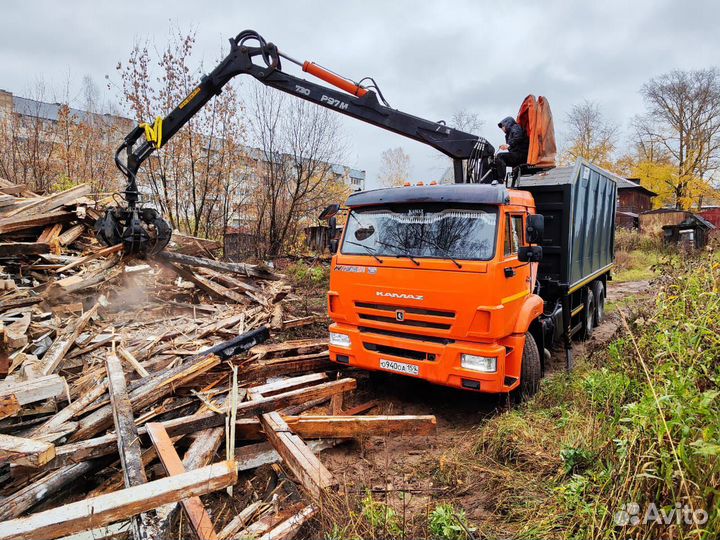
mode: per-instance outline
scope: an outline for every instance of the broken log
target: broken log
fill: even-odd
[[[99,301],[91,309],[87,311],[77,320],[66,328],[64,333],[55,340],[43,357],[42,361],[44,365],[42,371],[44,375],[52,374],[57,368],[84,329],[91,318],[95,316],[100,306]]]
[[[31,467],[35,468],[40,467],[55,457],[55,448],[53,444],[31,439],[0,434],[0,464],[11,463],[15,465]]]
[[[261,266],[242,263],[222,262],[203,258],[164,251],[156,256],[163,261],[193,267],[202,267],[221,272],[229,272],[251,277],[254,277],[266,280],[280,280],[280,276]]]
[[[27,517],[0,522],[0,540],[15,540],[19,538],[26,540],[43,540],[95,528],[145,512],[167,503],[175,502],[184,498],[202,495],[213,492],[234,484],[237,480],[237,472],[234,462],[220,462],[203,468],[177,475],[171,476],[119,491],[79,501],[33,514]]]
[[[72,212],[61,211],[34,215],[24,215],[20,217],[12,217],[0,219],[0,234],[4,234],[12,232],[30,229],[50,224],[65,223],[76,218],[76,214]]]

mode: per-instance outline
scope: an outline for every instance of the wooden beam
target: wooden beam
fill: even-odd
[[[16,382],[7,380],[0,383],[0,396],[8,396],[13,395],[21,406],[55,397],[61,396],[66,393],[66,386],[65,379],[56,374],[36,378],[28,381]]]
[[[120,360],[115,354],[111,353],[106,356],[105,362],[108,379],[108,385],[116,434],[118,451],[123,472],[124,482],[126,488],[144,485],[147,481],[142,460],[142,453],[137,428],[134,420],[132,406],[128,395],[125,377]],[[146,514],[140,514],[131,518],[131,530],[135,540],[151,540],[157,536],[157,529]]]
[[[219,358],[211,355],[190,361],[152,377],[134,390],[129,394],[133,409],[140,409],[147,406],[173,391],[174,387],[189,381],[208,371],[220,363]],[[70,440],[76,441],[91,437],[110,426],[112,417],[112,409],[109,405],[105,405],[82,419],[78,431],[74,433]]]
[[[163,467],[168,475],[177,475],[187,472],[177,453],[167,432],[161,424],[155,423],[147,423],[146,429]],[[182,499],[181,503],[187,515],[194,532],[200,540],[217,540],[218,536],[214,529],[212,521],[199,497]]]
[[[68,352],[71,349],[78,337],[90,320],[97,312],[100,306],[98,302],[73,323],[66,327],[62,335],[59,335],[42,358],[43,366],[42,374],[47,375],[52,374],[57,368]]]
[[[199,496],[219,490],[237,482],[237,471],[234,462],[220,462],[203,468],[177,475],[171,476],[115,492],[71,503],[22,518],[0,522],[0,540],[15,540],[19,538],[26,540],[45,540],[103,526],[153,509],[164,504],[175,502],[188,497]]]
[[[76,218],[76,214],[72,212],[60,211],[42,214],[30,215],[25,215],[18,217],[13,217],[0,219],[0,234],[4,234],[12,232],[35,228],[51,224],[68,222]]]
[[[375,436],[400,435],[413,435],[426,436],[434,434],[436,430],[436,418],[432,415],[403,415],[391,416],[387,415],[369,416],[281,416],[291,430],[302,438],[316,439],[329,438],[349,438]],[[243,440],[262,440],[261,422],[256,419],[238,419],[236,426],[236,431],[239,438]]]
[[[53,444],[48,443],[31,439],[0,434],[0,464],[11,463],[15,465],[31,467],[37,468],[43,465],[55,457],[55,448]]]
[[[0,396],[0,420],[12,416],[16,415],[20,410],[21,406],[16,396],[12,394]]]
[[[335,393],[348,391],[356,388],[356,381],[350,378],[346,378],[273,396],[240,403],[237,408],[238,417],[261,414],[277,409],[302,403],[323,397],[328,398]],[[56,458],[47,466],[52,467],[60,467],[115,453],[116,438],[113,433],[90,439],[85,438],[92,435],[77,432],[72,436],[69,444],[56,447]],[[181,417],[161,422],[171,437],[192,433],[225,425],[225,416],[210,412]],[[145,434],[145,427],[140,427],[138,431],[141,436]],[[100,432],[101,427],[93,432]],[[99,422],[92,422],[97,426]],[[92,433],[93,429],[86,432]]]
[[[319,509],[314,505],[309,505],[290,517],[282,521],[276,525],[270,530],[258,538],[258,540],[289,540],[293,538],[304,524],[316,514]]]
[[[64,232],[58,237],[58,241],[61,246],[66,246],[71,244],[81,237],[85,230],[85,226],[81,223],[70,228]]]
[[[277,280],[282,279],[280,275],[276,274],[261,266],[242,263],[222,262],[209,259],[165,251],[156,256],[163,261],[173,263],[194,267],[202,267],[221,272],[229,272],[252,277],[268,280]]]
[[[225,526],[218,534],[218,540],[224,540],[235,537],[236,533],[246,526],[254,516],[269,506],[261,501],[255,501],[246,507],[229,522]]]
[[[122,346],[120,346],[117,351],[120,356],[129,363],[133,370],[137,372],[141,377],[147,377],[150,375],[148,372],[130,352]]]
[[[13,216],[22,211],[24,216],[35,215],[52,211],[72,202],[79,198],[86,196],[90,193],[90,186],[87,184],[81,184],[61,192],[55,193],[49,196],[41,197],[20,209],[15,210],[6,215],[9,217]]]
[[[55,270],[55,273],[63,273],[68,271],[97,258],[102,257],[123,251],[124,247],[122,243],[117,245],[109,246],[98,250],[94,252],[79,258],[62,267]]]
[[[51,252],[50,245],[46,243],[32,242],[2,242],[0,245],[0,257],[10,257],[20,255],[33,255],[49,253]]]
[[[16,184],[11,186],[0,186],[0,192],[10,195],[20,195],[23,191],[27,190],[27,184]]]
[[[206,278],[196,275],[191,271],[183,267],[163,260],[163,264],[175,272],[185,280],[193,283],[208,294],[223,298],[232,302],[241,303],[245,303],[246,299],[241,295],[214,282]]]

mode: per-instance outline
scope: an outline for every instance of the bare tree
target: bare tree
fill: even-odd
[[[458,130],[468,133],[478,135],[484,124],[484,122],[477,113],[471,112],[465,109],[462,109],[453,114],[450,121],[450,126]]]
[[[298,234],[303,222],[314,218],[325,201],[336,193],[341,182],[332,165],[338,163],[345,153],[338,116],[333,112],[299,99],[292,100],[283,94],[263,86],[255,85],[249,109],[250,123],[254,143],[259,149],[259,154],[255,167],[256,182],[249,213],[254,216],[256,238],[260,240],[257,247],[257,255],[277,257]]]
[[[397,186],[402,186],[404,182],[409,181],[410,177],[410,158],[401,147],[386,149],[381,156],[381,163],[379,173],[379,178],[381,185],[388,187]]]
[[[233,84],[224,86],[223,92],[214,98],[158,152],[145,162],[143,169],[149,182],[151,194],[172,225],[194,235],[218,236],[227,222],[232,198],[240,178],[236,170],[241,160],[241,144],[244,134],[237,94]],[[184,33],[176,28],[171,30],[171,36],[164,48],[151,55],[149,44],[135,45],[126,64],[119,63],[117,67],[122,79],[124,98],[138,121],[152,123],[155,117],[167,114],[193,90],[202,75],[202,65],[193,65],[192,54],[195,41],[194,33]],[[160,68],[156,74],[152,67],[155,64]]]
[[[568,130],[568,149],[565,161],[574,161],[580,157],[605,167],[611,166],[613,153],[615,149],[618,132],[617,126],[606,120],[597,103],[586,99],[583,103],[574,105],[567,116],[566,123]]]
[[[694,201],[701,202],[701,197],[708,192],[710,176],[716,171],[720,163],[720,71],[713,69],[686,71],[676,70],[648,81],[640,90],[646,105],[646,115],[636,121],[642,151],[645,158],[657,159],[658,155],[674,164],[676,172],[671,179],[676,208],[688,208]]]

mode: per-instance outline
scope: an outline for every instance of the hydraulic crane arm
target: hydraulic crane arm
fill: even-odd
[[[161,250],[170,238],[169,231],[153,231],[155,238],[140,226],[142,221],[149,225],[162,227],[156,212],[146,210],[138,212],[136,208],[139,197],[136,181],[136,175],[142,164],[153,152],[165,144],[214,96],[234,77],[243,74],[249,75],[268,86],[433,147],[453,159],[455,182],[481,182],[487,179],[491,170],[490,161],[494,155],[494,148],[483,138],[451,128],[443,122],[432,122],[389,107],[375,84],[376,92],[333,73],[311,62],[300,62],[280,52],[274,44],[266,42],[256,31],[247,30],[230,39],[230,52],[211,73],[203,77],[201,81],[179,105],[164,118],[158,118],[153,126],[142,124],[133,129],[116,152],[115,160],[118,167],[129,180],[124,194],[129,208],[116,210],[113,216],[104,218],[97,227],[100,238],[107,244],[124,242],[127,250],[144,254]],[[288,74],[281,69],[281,57],[300,66],[303,70],[336,87],[332,88]],[[384,103],[379,103],[378,94]]]

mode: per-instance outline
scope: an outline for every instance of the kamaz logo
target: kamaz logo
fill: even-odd
[[[329,105],[335,107],[339,109],[344,110],[348,109],[349,104],[340,100],[330,97],[324,94],[321,98],[321,103],[325,102]]]
[[[424,300],[424,296],[420,295],[416,295],[390,292],[376,291],[376,296],[399,299],[422,301]]]

